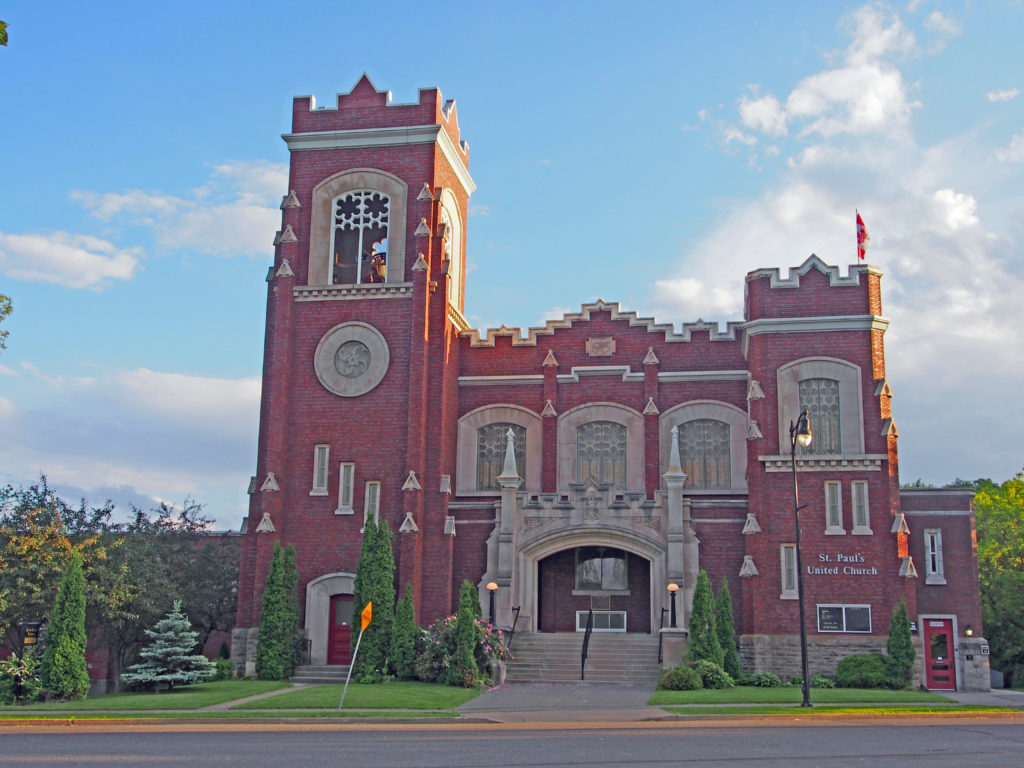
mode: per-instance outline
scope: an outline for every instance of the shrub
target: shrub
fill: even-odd
[[[814,688],[831,689],[836,687],[835,681],[830,677],[820,674],[813,674],[811,680],[811,686]]]
[[[16,653],[7,658],[0,660],[0,704],[13,704],[32,701],[39,696],[42,691],[42,685],[37,674],[38,663],[30,653],[25,653],[20,659]]]
[[[215,681],[228,680],[233,678],[234,674],[234,663],[228,658],[219,657],[213,661],[214,669],[214,673],[210,680]]]
[[[704,570],[700,570],[694,592],[693,603],[688,629],[690,641],[686,659],[692,663],[703,659],[722,666],[724,658],[721,646],[718,639],[714,610],[714,601],[709,577]]]
[[[901,602],[893,613],[890,625],[887,642],[887,656],[886,660],[890,686],[896,689],[905,688],[910,681],[916,654],[912,640],[909,620],[905,602]]]
[[[353,613],[354,621],[358,620],[367,603],[372,603],[372,620],[362,635],[359,655],[353,659],[352,679],[361,683],[374,683],[386,679],[395,606],[394,572],[395,568],[391,529],[386,521],[377,522],[371,517],[364,522],[364,536],[354,584]]]
[[[716,632],[723,654],[723,660],[722,667],[735,681],[741,672],[735,636],[734,616],[730,592],[727,579],[723,579],[721,586],[717,594],[715,610]]]
[[[425,682],[436,682],[445,683],[452,677],[457,644],[457,615],[451,615],[434,623],[429,629],[419,631],[416,642],[417,651],[415,665],[416,678]],[[475,620],[474,624],[476,633],[476,642],[474,648],[477,670],[473,684],[484,684],[488,679],[488,671],[493,661],[510,659],[511,655],[506,647],[501,631],[481,620]],[[464,684],[457,680],[456,684]]]
[[[841,660],[838,665],[836,677],[836,683],[839,687],[850,688],[883,688],[888,686],[890,679],[885,658],[881,653],[853,654]]]
[[[705,660],[695,662],[694,667],[695,671],[699,674],[704,688],[709,689],[722,689],[734,687],[735,683],[734,679],[720,666],[712,662]]]
[[[392,627],[391,646],[391,662],[396,677],[400,680],[409,680],[415,678],[416,644],[417,628],[415,622],[415,616],[412,589],[411,584],[407,584],[402,598],[398,603],[394,622]]]
[[[297,576],[294,547],[290,545],[286,548],[281,547],[280,542],[275,541],[263,595],[256,658],[256,673],[258,678],[264,680],[280,680],[289,676],[300,659],[304,642],[299,626],[299,612],[297,598]]]
[[[788,683],[786,685],[790,687],[798,687],[802,688],[803,684],[803,675],[795,675],[790,678]]]
[[[694,669],[685,665],[681,665],[671,669],[664,673],[659,684],[662,689],[671,690],[698,690],[704,687],[700,674]]]
[[[85,697],[90,685],[85,654],[87,640],[85,627],[86,603],[84,592],[84,577],[81,559],[76,555],[72,560],[62,580],[50,615],[46,636],[46,649],[40,665],[40,679],[49,696],[60,699],[76,699]]]
[[[755,673],[751,677],[751,685],[758,687],[764,687],[768,688],[783,687],[784,685],[781,679],[776,673],[769,671]]]

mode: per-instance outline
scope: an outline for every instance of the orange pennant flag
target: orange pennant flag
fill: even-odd
[[[372,619],[372,601],[367,603],[361,614],[361,631],[364,631],[370,623]]]

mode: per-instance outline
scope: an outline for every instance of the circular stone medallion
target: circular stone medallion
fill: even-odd
[[[363,322],[347,322],[334,327],[323,336],[317,346],[314,356],[314,366],[318,380],[329,391],[342,397],[355,397],[370,391],[378,385],[386,373],[389,363],[389,350],[383,335],[375,328]]]

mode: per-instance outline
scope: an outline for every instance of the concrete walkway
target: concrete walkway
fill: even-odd
[[[994,689],[988,692],[938,692],[955,699],[959,704],[968,705],[1010,707],[1024,709],[1024,691],[1001,689]]]

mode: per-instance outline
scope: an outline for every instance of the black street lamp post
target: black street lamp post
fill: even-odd
[[[800,634],[803,701],[801,707],[809,708],[813,706],[810,700],[810,683],[808,671],[807,637],[805,613],[803,577],[801,562],[801,544],[799,512],[803,507],[799,502],[796,460],[796,448],[798,444],[804,447],[809,446],[813,438],[808,411],[805,409],[799,414],[796,424],[790,423],[791,458],[793,485],[795,532],[795,566],[797,586]]]
[[[671,628],[677,628],[677,618],[676,597],[679,587],[678,583],[672,582],[667,585],[667,588],[671,595],[671,600],[670,623]]]
[[[493,627],[495,620],[495,596],[498,586],[496,582],[491,581],[487,583],[486,588],[489,593],[489,622]]]

